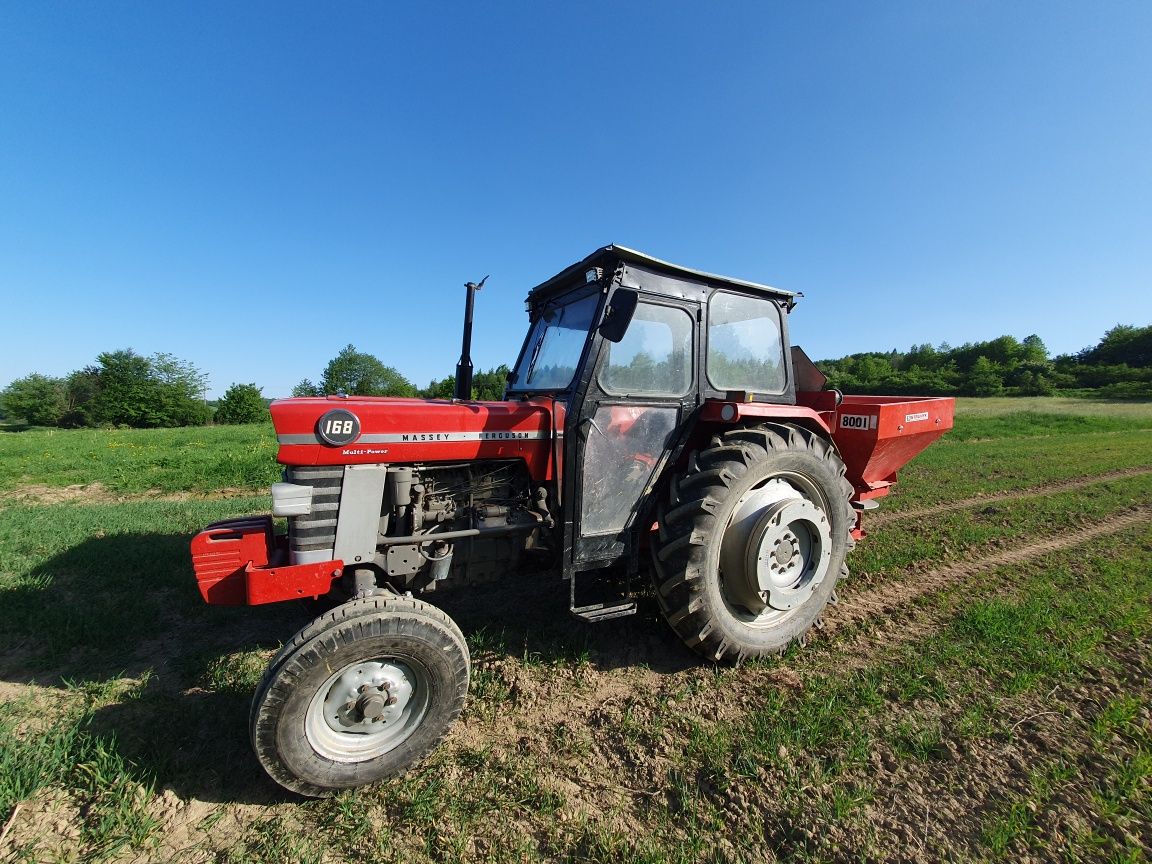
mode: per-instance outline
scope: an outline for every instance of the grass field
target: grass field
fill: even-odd
[[[475,667],[465,715],[431,759],[400,780],[315,803],[291,799],[264,778],[246,740],[248,699],[270,655],[307,617],[294,605],[234,610],[203,606],[192,586],[186,539],[207,521],[268,508],[264,488],[277,477],[271,431],[264,426],[178,431],[0,433],[0,858],[12,861],[595,861],[1147,861],[1152,853],[1152,405],[1052,400],[961,400],[956,432],[913,462],[850,560],[853,572],[808,648],[737,668],[712,668],[682,647],[648,601],[637,616],[588,627],[569,619],[564,587],[544,577],[443,601],[468,638]]]

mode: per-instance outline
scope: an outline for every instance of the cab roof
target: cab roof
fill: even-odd
[[[607,271],[618,263],[637,265],[644,271],[653,271],[659,275],[698,284],[702,283],[711,287],[730,287],[744,291],[764,294],[788,301],[803,294],[786,291],[769,286],[683,267],[623,246],[612,244],[600,248],[530,290],[527,300],[532,306],[549,295],[583,285],[583,275],[591,268],[600,267]],[[641,287],[648,287],[660,294],[658,286],[645,286],[641,278]]]

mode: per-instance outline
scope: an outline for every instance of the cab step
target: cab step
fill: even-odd
[[[595,623],[601,621],[633,615],[637,612],[637,605],[635,601],[628,600],[612,603],[603,603],[571,608],[571,613],[576,617],[589,623]]]

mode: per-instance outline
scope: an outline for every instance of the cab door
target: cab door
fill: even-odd
[[[577,489],[571,563],[575,571],[610,564],[634,552],[634,522],[687,414],[697,403],[698,349],[694,337],[698,306],[689,302],[641,297],[623,338],[615,343],[602,339],[597,362],[588,383],[579,418],[573,418],[577,438]]]

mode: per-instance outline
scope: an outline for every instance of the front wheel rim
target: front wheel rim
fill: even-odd
[[[422,666],[409,660],[382,657],[355,661],[343,667],[328,677],[312,697],[305,718],[305,734],[309,743],[318,755],[336,762],[350,763],[368,761],[392,751],[410,737],[420,725],[428,711],[431,691],[429,674]]]

